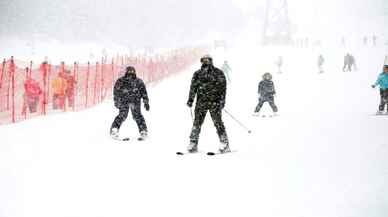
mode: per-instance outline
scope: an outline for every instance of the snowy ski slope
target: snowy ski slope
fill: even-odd
[[[224,58],[228,59],[232,68],[232,81],[228,86],[226,109],[249,127],[254,133],[248,134],[224,113],[224,119],[231,146],[236,153],[210,157],[203,154],[176,157],[175,152],[186,148],[191,127],[190,110],[185,106],[192,72],[200,66],[194,65],[192,70],[148,88],[151,110],[144,113],[149,129],[150,139],[144,142],[134,140],[127,142],[114,141],[108,137],[108,129],[117,111],[110,100],[89,110],[37,118],[17,124],[0,126],[0,217],[111,217],[174,216],[197,217],[202,216],[285,217],[384,217],[388,212],[388,116],[374,117],[379,101],[378,91],[370,87],[381,70],[385,50],[375,48],[359,48],[354,51],[359,71],[351,72],[342,72],[343,49],[333,49],[328,53],[323,52],[325,59],[325,74],[318,74],[316,66],[318,51],[309,49],[294,49],[239,47],[225,53],[214,51],[216,66],[220,67]],[[262,74],[267,71],[273,73],[280,116],[266,119],[251,116],[257,101],[257,85]],[[218,139],[208,115],[200,139],[199,148],[203,151],[217,150]],[[137,138],[135,123],[129,119],[122,127],[121,134]],[[276,74],[274,62],[279,52],[283,53],[285,65],[282,74]],[[269,105],[263,107],[264,113],[269,111]]]

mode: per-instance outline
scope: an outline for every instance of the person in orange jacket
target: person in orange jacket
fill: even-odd
[[[65,73],[61,72],[59,72],[57,78],[56,78],[52,81],[53,95],[53,109],[64,109],[66,96],[67,82]]]
[[[24,99],[26,104],[24,108],[23,107],[23,112],[25,112],[27,106],[28,106],[30,113],[35,113],[37,110],[38,102],[39,104],[40,95],[43,93],[40,87],[38,82],[30,77],[28,77],[24,84],[25,93],[24,95]]]
[[[68,102],[68,106],[70,107],[74,107],[75,98],[74,97],[75,90],[75,86],[77,82],[74,77],[75,76],[71,75],[71,71],[69,70],[67,70],[66,73],[66,78],[67,84],[66,91],[65,95],[66,94],[65,98],[67,98]]]

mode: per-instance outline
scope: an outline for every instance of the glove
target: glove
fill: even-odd
[[[191,108],[193,104],[193,101],[192,100],[188,100],[187,105],[187,106]]]
[[[373,88],[377,87],[373,84],[372,87]]]
[[[222,110],[225,106],[225,100],[221,100],[220,103],[220,107]]]
[[[144,102],[144,107],[146,110],[147,111],[151,110],[150,109],[150,107],[148,103],[149,102],[145,103]]]

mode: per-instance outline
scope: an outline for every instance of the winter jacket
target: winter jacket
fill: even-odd
[[[57,77],[57,78],[52,81],[52,86],[54,94],[59,95],[65,95],[67,88],[67,80],[64,78],[60,76]]]
[[[225,103],[226,89],[226,79],[224,73],[219,69],[213,66],[209,66],[208,68],[203,67],[199,70],[195,72],[192,78],[191,83],[188,102],[191,103],[193,102],[195,97],[197,97],[197,103],[218,103],[222,105],[226,104]]]
[[[127,73],[122,77],[117,80],[114,86],[113,93],[115,105],[118,109],[119,108],[123,106],[127,106],[131,103],[140,103],[142,98],[145,104],[148,104],[149,101],[148,96],[144,82],[141,79],[137,78],[135,74]]]
[[[27,98],[28,97],[34,97],[32,98],[39,97],[42,93],[42,91],[40,87],[39,86],[38,82],[30,78],[29,78],[25,81],[24,86]]]
[[[378,77],[378,78],[374,85],[376,86],[380,86],[381,89],[388,89],[388,73],[386,73],[382,72]]]
[[[263,80],[259,83],[258,88],[258,92],[260,95],[261,96],[265,97],[270,96],[274,96],[272,95],[276,94],[273,81],[269,80]]]

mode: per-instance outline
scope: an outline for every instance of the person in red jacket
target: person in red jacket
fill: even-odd
[[[30,77],[25,81],[24,85],[25,91],[24,98],[25,96],[25,101],[28,106],[30,113],[34,113],[37,111],[37,107],[40,99],[40,95],[42,94],[42,91],[40,87],[38,82]]]
[[[66,71],[66,76],[65,76],[67,83],[66,93],[66,97],[68,101],[68,106],[73,108],[74,106],[75,98],[74,98],[76,83],[77,83],[73,75],[71,75],[71,71],[69,70]]]

